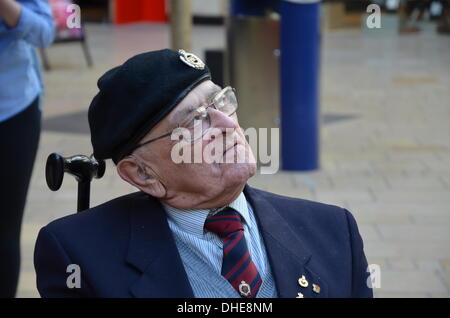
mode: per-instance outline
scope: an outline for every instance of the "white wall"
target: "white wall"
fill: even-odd
[[[227,10],[228,2],[227,0],[192,0],[192,14],[195,16],[211,16],[215,17],[219,16],[223,16]]]

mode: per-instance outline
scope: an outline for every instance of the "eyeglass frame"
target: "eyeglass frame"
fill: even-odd
[[[171,131],[142,143],[135,146],[130,152],[130,153],[141,147],[146,145],[150,143],[161,139],[167,137],[171,135],[175,129],[182,128],[180,124],[177,124],[179,125],[171,130]],[[221,90],[211,98],[212,102],[208,104],[197,107],[194,111],[198,111],[199,109],[204,108],[204,111],[206,111],[206,116],[210,116],[209,115],[207,111],[212,105],[214,105],[214,100],[219,94],[224,93],[226,90],[231,89],[234,93],[235,91],[234,87],[228,86]],[[234,111],[230,114],[226,116],[232,116],[236,111],[238,107],[237,98],[236,100],[236,107]],[[215,109],[223,113],[222,111],[218,109],[214,106],[214,109]],[[194,143],[195,140],[190,141]]]

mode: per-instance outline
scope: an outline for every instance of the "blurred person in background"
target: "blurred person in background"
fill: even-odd
[[[420,31],[420,28],[416,26],[417,22],[419,21],[419,17],[423,15],[426,9],[428,8],[432,1],[430,0],[400,0],[399,15],[399,31],[401,34],[412,33],[416,33]]]
[[[430,0],[403,0],[400,2],[399,15],[399,31],[401,34],[416,33],[420,31],[420,28],[416,24],[422,19],[426,11],[432,11],[432,6],[439,7],[440,15],[436,31],[443,34],[450,34],[450,19],[449,15],[450,9],[450,0],[440,0],[436,1]]]
[[[35,48],[48,46],[53,42],[55,30],[51,11],[47,0],[0,0],[0,147],[2,155],[0,159],[0,270],[0,297],[14,297],[16,292],[20,268],[20,237],[22,218],[33,165],[36,155],[39,140],[41,115],[39,100],[42,90],[39,67],[36,56]]]
[[[446,34],[450,34],[450,1],[448,0],[441,0],[439,1],[442,7],[441,12],[440,18],[438,23],[437,30],[438,33]]]

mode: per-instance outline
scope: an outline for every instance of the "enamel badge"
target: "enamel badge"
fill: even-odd
[[[320,292],[320,286],[315,284],[312,284],[312,289],[314,293],[319,294]]]
[[[181,49],[177,52],[179,52],[181,61],[183,61],[183,62],[191,67],[202,70],[205,68],[205,64],[200,58],[195,55],[191,53],[185,52],[185,51]]]
[[[246,281],[241,281],[240,285],[239,286],[239,291],[241,295],[241,296],[246,297],[250,295],[251,294],[250,285],[245,282]]]

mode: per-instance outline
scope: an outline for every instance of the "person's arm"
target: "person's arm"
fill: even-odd
[[[2,18],[7,27],[12,28],[16,27],[19,21],[21,9],[21,7],[16,1],[10,0],[0,0],[0,18]]]
[[[368,264],[363,248],[363,242],[361,237],[355,220],[352,214],[347,210],[345,210],[350,233],[350,240],[352,251],[352,297],[359,298],[373,298],[373,293],[372,288],[368,286],[369,275],[368,268]]]
[[[66,252],[57,239],[51,232],[44,227],[40,231],[36,242],[34,254],[34,263],[37,280],[37,288],[41,296],[45,298],[72,298],[87,297],[83,293],[86,287],[84,281],[81,279],[81,289],[67,287],[67,279],[71,273],[67,273],[67,268],[72,262]]]
[[[34,0],[22,3],[20,3],[14,0],[0,0],[0,18],[10,34],[17,39],[22,39],[37,47],[44,47],[48,46],[53,42],[55,34],[55,28],[50,6],[49,5],[47,0]]]

